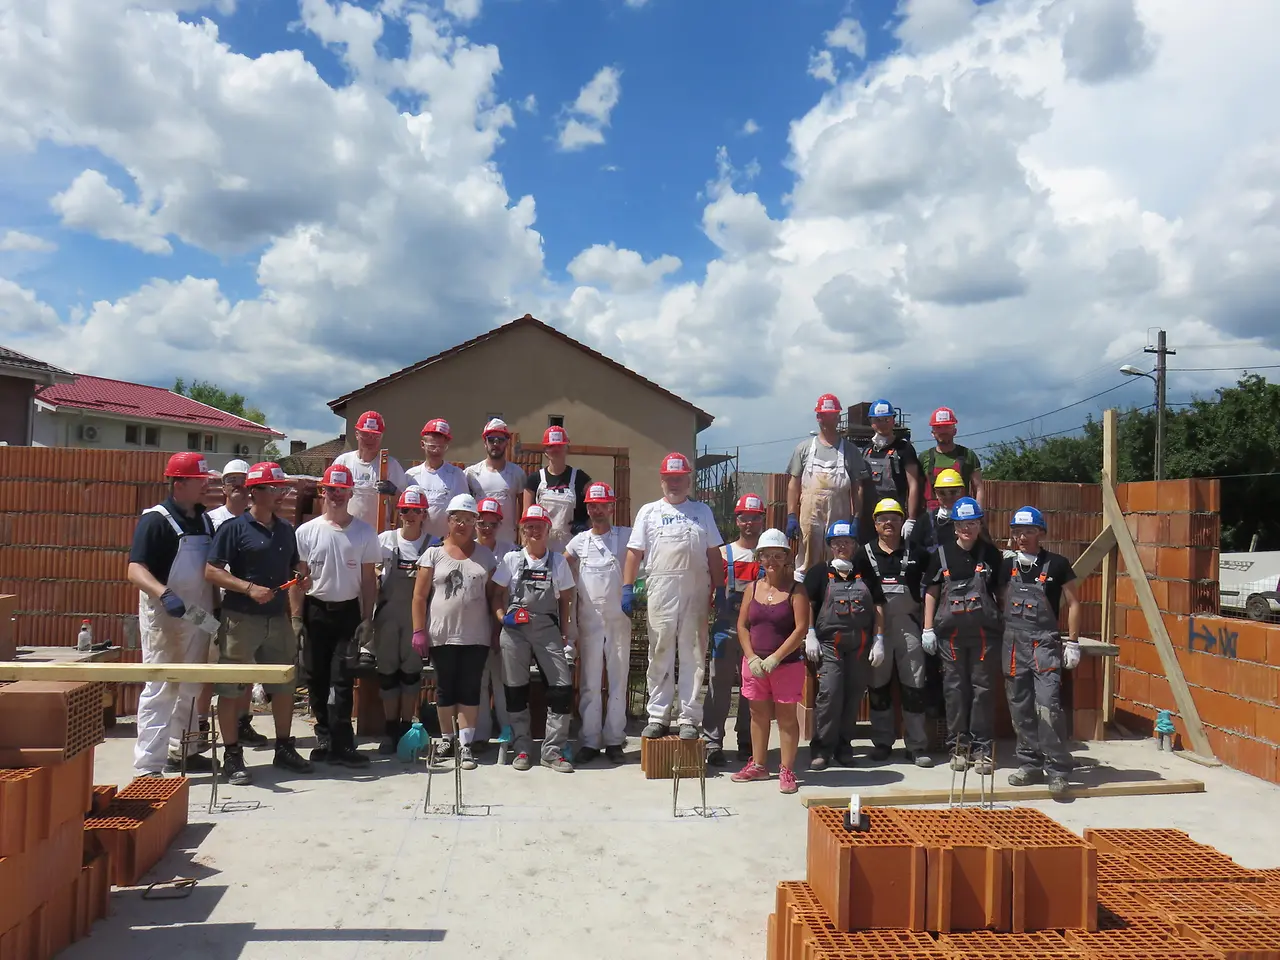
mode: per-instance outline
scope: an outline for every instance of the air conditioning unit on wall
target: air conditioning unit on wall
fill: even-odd
[[[233,450],[235,456],[248,456],[250,453],[250,447],[246,444],[235,444]]]
[[[94,443],[100,441],[100,428],[92,424],[83,424],[78,427],[77,434],[78,439],[84,442]]]

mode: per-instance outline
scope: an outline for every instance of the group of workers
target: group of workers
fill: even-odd
[[[356,419],[356,449],[337,458],[320,479],[321,514],[295,528],[275,513],[290,480],[276,463],[230,462],[219,477],[227,503],[206,514],[202,504],[211,475],[200,453],[175,453],[166,470],[171,496],[141,516],[130,555],[129,578],[139,589],[144,660],[224,663],[294,663],[300,648],[316,738],[308,760],[298,754],[292,734],[292,685],[268,686],[275,726],[274,765],[301,774],[321,763],[363,768],[371,758],[357,748],[352,721],[354,676],[363,668],[376,670],[387,727],[378,750],[391,754],[420,713],[424,667],[433,668],[441,756],[471,770],[498,726],[519,771],[536,764],[564,773],[600,757],[623,764],[632,612],[641,578],[648,635],[647,720],[641,736],[704,740],[708,764],[723,766],[732,687],[739,685],[737,782],[769,779],[767,757],[772,721],[780,728],[782,792],[795,793],[800,704],[810,661],[818,677],[809,771],[856,763],[851,744],[861,698],[869,696],[873,761],[887,761],[897,739],[891,681],[898,678],[906,759],[930,767],[925,720],[928,657],[940,658],[952,766],[991,772],[995,673],[1002,673],[1019,743],[1014,784],[1047,779],[1053,791],[1065,789],[1069,767],[1059,673],[1078,662],[1078,608],[1068,561],[1039,547],[1045,520],[1033,506],[1013,514],[1013,550],[1001,552],[983,529],[980,462],[955,440],[956,414],[942,407],[930,419],[937,446],[921,455],[895,434],[895,409],[883,399],[870,405],[871,442],[853,444],[839,436],[840,402],[828,393],[815,405],[819,430],[791,456],[786,530],[765,529],[765,503],[752,492],[735,503],[736,540],[725,544],[709,506],[693,499],[693,466],[683,453],[670,453],[659,464],[662,497],[639,508],[632,527],[614,527],[614,491],[567,463],[568,434],[558,425],[542,436],[547,466],[528,476],[506,458],[511,432],[499,418],[484,425],[485,459],[463,470],[445,460],[453,434],[446,420],[430,419],[420,433],[424,461],[407,470],[381,450],[385,421],[373,410]],[[202,694],[198,685],[155,682],[140,697],[135,765],[140,774],[213,769],[190,733]],[[226,750],[222,774],[232,784],[251,783],[243,746],[268,742],[249,722],[247,685],[219,685],[217,719]],[[535,665],[546,685],[546,730],[536,753],[531,733],[530,678]],[[379,512],[390,499],[399,525],[378,534]],[[576,689],[580,726],[576,751],[568,747]],[[1058,635],[1058,609],[1066,597],[1070,638]]]

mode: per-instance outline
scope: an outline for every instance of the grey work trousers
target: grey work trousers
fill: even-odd
[[[572,673],[565,655],[559,627],[541,615],[535,615],[534,623],[518,626],[503,626],[501,633],[501,642],[504,683],[507,688],[509,719],[513,734],[513,749],[515,754],[532,753],[531,718],[528,702],[528,690],[531,664],[536,661],[548,687],[548,714],[541,758],[549,763],[561,757],[568,739],[572,717]],[[515,691],[516,703],[511,702]]]
[[[704,703],[703,720],[704,735],[709,747],[723,748],[728,715],[732,698],[732,689],[735,684],[740,685],[740,673],[742,657],[736,629],[730,629],[720,649],[713,646],[709,667],[707,690]],[[735,725],[735,732],[739,749],[751,750],[750,715],[750,702],[740,695]]]
[[[1006,634],[1004,663],[1013,662],[1013,674],[1005,674],[1005,687],[1017,742],[1016,756],[1022,770],[1042,770],[1049,776],[1068,776],[1073,766],[1073,761],[1067,745],[1066,720],[1061,701],[1061,643],[1059,639],[1041,639],[1035,644],[1029,635],[1013,639]]]
[[[870,689],[868,696],[872,743],[878,747],[891,748],[896,739],[891,684],[895,671],[899,681],[904,743],[906,749],[914,753],[924,753],[927,749],[925,714],[926,661],[921,639],[921,605],[908,594],[887,594],[885,631],[884,636],[885,656],[880,666],[871,668]]]
[[[975,637],[956,637],[949,639],[939,638],[939,653],[943,667],[943,685],[947,722],[947,746],[954,749],[960,737],[969,737],[975,753],[990,752],[994,734],[994,700],[992,694],[993,679],[996,671],[994,647],[989,641]]]
[[[837,643],[835,639],[821,640],[822,656],[818,672],[818,687],[815,705],[815,732],[810,744],[811,754],[831,758],[848,752],[855,734],[859,707],[870,683],[869,640],[864,634],[852,639],[846,635]]]

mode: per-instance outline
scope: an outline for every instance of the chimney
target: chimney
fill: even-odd
[[[302,453],[307,447],[306,442],[301,440],[292,440],[290,443],[290,456],[296,456]]]

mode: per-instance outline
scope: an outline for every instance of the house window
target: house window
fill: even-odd
[[[548,415],[548,427],[564,427],[564,415]]]
[[[203,440],[203,450],[206,452],[216,452],[215,434],[205,434]]]
[[[141,429],[138,425],[132,424],[128,424],[125,428],[125,443],[129,445],[141,445]]]
[[[189,450],[200,451],[201,436],[198,432],[188,432],[187,445]]]
[[[146,427],[144,433],[144,445],[150,447],[159,447],[159,427]]]

